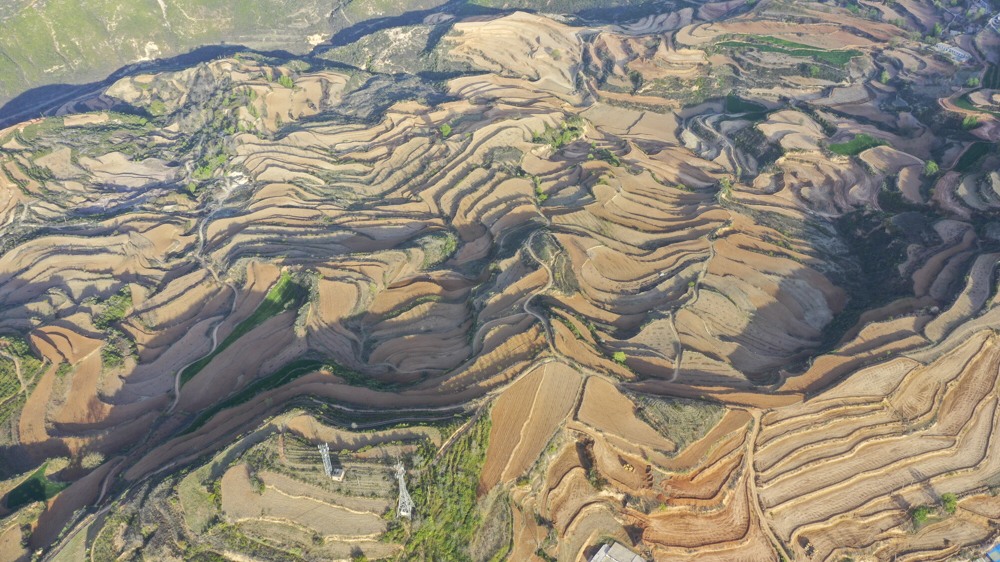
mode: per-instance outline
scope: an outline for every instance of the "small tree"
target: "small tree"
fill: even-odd
[[[972,77],[967,80],[966,85],[968,87],[978,87],[980,84],[980,79],[977,77]]]
[[[925,166],[925,175],[930,176],[936,175],[939,171],[939,167],[937,163],[932,160],[928,160]]]
[[[941,496],[941,501],[944,508],[946,512],[950,514],[954,514],[957,508],[957,496],[952,493],[946,493]]]
[[[927,520],[929,515],[933,512],[933,508],[926,506],[919,506],[915,508],[912,514],[912,518],[915,525],[920,525],[925,524]]]
[[[278,83],[287,88],[291,88],[294,86],[294,82],[291,77],[286,75],[279,76]]]
[[[618,351],[613,354],[613,360],[620,364],[624,364],[627,359],[627,355],[622,351]]]
[[[890,76],[888,72],[884,69],[881,74],[879,79],[880,83],[885,84],[890,80]]]
[[[938,37],[942,35],[943,30],[940,24],[941,23],[935,23],[933,28],[932,31],[932,36],[934,37]]]
[[[104,456],[98,452],[91,452],[86,454],[81,461],[81,466],[86,469],[92,469],[97,467],[104,463]]]
[[[962,125],[964,130],[969,130],[973,129],[978,126],[978,117],[970,115],[965,117]]]
[[[450,125],[446,124],[443,124],[439,129],[443,137],[448,137],[450,134],[452,129],[451,129]]]

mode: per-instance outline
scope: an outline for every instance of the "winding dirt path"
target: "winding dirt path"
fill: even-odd
[[[216,271],[206,261],[203,254],[205,242],[205,229],[207,224],[211,219],[222,207],[225,202],[234,190],[232,182],[226,177],[226,187],[214,209],[205,217],[199,226],[198,233],[198,247],[195,253],[195,257],[204,268],[209,271],[216,281],[230,288],[233,293],[233,300],[229,314],[225,316],[220,316],[212,331],[212,346],[210,351],[205,355],[185,365],[176,372],[174,383],[174,398],[166,413],[172,413],[178,404],[180,397],[182,374],[189,366],[211,355],[218,348],[218,331],[227,318],[235,313],[239,296],[239,291],[232,283],[221,281]]]
[[[536,317],[542,324],[546,333],[546,339],[550,350],[555,354],[554,339],[551,326],[547,318],[539,313],[529,309],[529,305],[534,297],[549,290],[552,287],[554,276],[548,264],[539,259],[531,247],[535,236],[539,231],[535,230],[529,237],[524,247],[530,256],[546,270],[548,277],[547,283],[541,288],[528,296],[523,305],[524,312]]]

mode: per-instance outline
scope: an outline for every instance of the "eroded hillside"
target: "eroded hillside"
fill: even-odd
[[[654,560],[938,560],[975,558],[996,535],[998,454],[991,438],[998,413],[997,280],[1000,234],[995,115],[991,112],[997,38],[989,27],[954,40],[973,52],[970,62],[955,64],[923,43],[945,25],[964,31],[937,7],[908,1],[887,6],[768,2],[676,5],[623,25],[517,12],[479,18],[442,11],[423,24],[392,27],[303,59],[278,59],[251,52],[159,73],[136,74],[0,132],[0,332],[4,560],[156,560],[336,560],[585,560],[610,539]],[[397,517],[398,461],[416,508],[412,518]],[[327,443],[344,480],[326,477],[317,444]]]

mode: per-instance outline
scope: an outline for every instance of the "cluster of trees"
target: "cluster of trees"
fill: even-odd
[[[954,514],[957,509],[957,496],[953,493],[946,493],[941,496],[939,506],[924,505],[916,507],[912,513],[912,518],[914,525],[918,526],[927,523],[930,517],[940,508],[949,515]]]

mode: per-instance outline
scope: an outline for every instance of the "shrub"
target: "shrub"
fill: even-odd
[[[613,360],[620,364],[624,364],[627,359],[627,355],[622,351],[618,351],[613,354]]]
[[[568,119],[557,128],[555,128],[547,124],[542,132],[535,132],[533,136],[533,142],[549,144],[554,150],[558,150],[563,146],[582,136],[584,132],[584,122],[582,118],[578,116],[573,116]]]
[[[450,134],[452,129],[451,129],[450,125],[446,124],[443,124],[439,129],[443,137],[447,138]]]
[[[81,462],[82,467],[88,469],[92,469],[97,467],[104,463],[104,457],[101,453],[97,452],[90,452],[84,456]]]
[[[931,160],[928,160],[925,166],[925,175],[930,176],[936,175],[939,171],[939,167],[937,163]]]
[[[968,130],[973,129],[978,126],[978,117],[970,115],[964,118],[962,125],[963,129]]]
[[[293,88],[294,82],[291,77],[286,75],[279,76],[278,83],[287,88]]]
[[[978,87],[980,84],[980,79],[977,77],[972,77],[967,80],[966,85],[968,87]]]
[[[161,100],[155,100],[151,102],[149,110],[150,113],[155,116],[159,116],[166,113],[166,107],[165,103]]]
[[[596,468],[592,467],[587,471],[587,478],[592,487],[599,491],[603,490],[607,483],[606,479],[603,478]]]
[[[885,84],[889,81],[890,77],[889,73],[887,71],[883,70],[881,74],[879,79],[880,83]]]
[[[912,518],[915,525],[920,525],[926,523],[929,515],[933,513],[933,508],[926,506],[919,506],[915,508],[912,514]]]
[[[954,514],[957,508],[957,496],[952,493],[946,493],[941,496],[941,501],[944,508],[946,512],[950,514]]]
[[[116,294],[112,296],[103,303],[104,309],[94,317],[93,322],[98,329],[105,330],[123,320],[127,312],[132,306],[131,290],[126,286]]]

